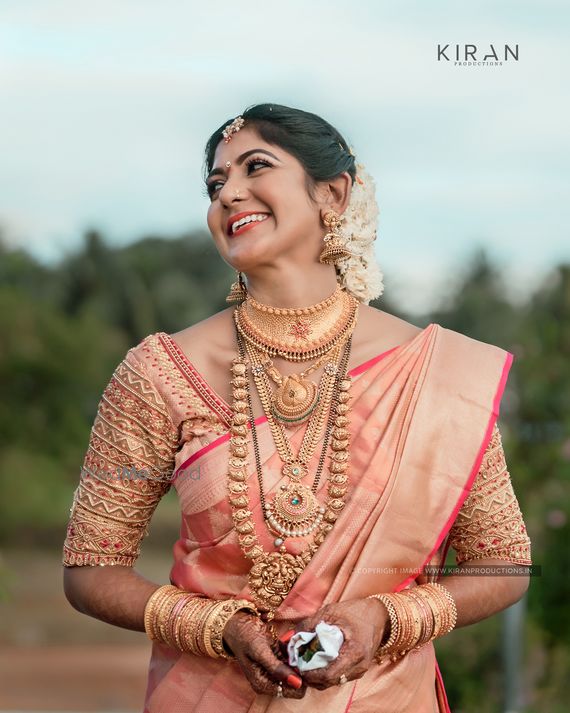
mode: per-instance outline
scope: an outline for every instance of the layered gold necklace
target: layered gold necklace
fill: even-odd
[[[294,426],[307,420],[316,407],[320,397],[320,391],[315,383],[307,377],[321,365],[331,351],[343,344],[351,333],[356,322],[358,301],[338,286],[330,297],[315,305],[301,309],[277,308],[261,304],[250,296],[234,312],[235,323],[238,331],[246,341],[250,355],[257,353],[254,376],[264,373],[264,383],[268,376],[278,386],[271,398],[271,414],[285,425]],[[296,362],[316,359],[315,363],[300,373],[282,376],[271,360],[275,355]],[[331,375],[331,368],[328,363],[324,371]]]
[[[230,432],[230,456],[228,472],[228,491],[233,518],[242,552],[253,562],[248,579],[253,598],[270,620],[332,527],[343,507],[348,484],[349,434],[349,399],[350,379],[347,374],[353,330],[356,322],[358,301],[338,288],[326,301],[301,310],[273,308],[248,299],[234,312],[239,355],[232,363],[233,417]],[[252,375],[279,455],[283,463],[282,472],[289,482],[281,486],[271,499],[265,499],[260,452],[249,387],[248,369]],[[259,541],[249,506],[247,475],[248,455],[248,419],[250,423],[260,499],[266,525],[275,536],[274,545],[277,551],[266,552]],[[299,374],[282,377],[271,361],[271,356],[277,355],[296,361],[318,359],[312,366]],[[299,451],[296,455],[287,437],[285,427],[308,421]],[[322,504],[316,496],[329,445],[331,449],[326,500]],[[323,442],[313,482],[310,486],[300,481],[309,477],[309,463],[322,437]],[[299,554],[289,553],[286,542],[287,538],[313,537]],[[324,363],[324,370],[318,385],[309,386],[306,376]],[[272,392],[271,380],[277,384],[276,394]]]

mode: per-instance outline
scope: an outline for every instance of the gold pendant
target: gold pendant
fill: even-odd
[[[270,609],[276,609],[284,600],[305,568],[305,563],[301,556],[278,552],[266,553],[254,562],[248,576],[249,586],[260,605]]]
[[[311,490],[298,482],[293,482],[282,486],[271,502],[265,505],[265,515],[268,526],[274,532],[284,537],[299,537],[309,535],[322,521],[325,511]]]
[[[299,481],[307,475],[308,471],[307,467],[298,459],[287,462],[283,465],[282,470],[282,474],[287,477],[294,481]]]
[[[319,395],[317,385],[312,381],[306,379],[297,374],[286,376],[273,395],[272,406],[272,413],[278,420],[294,425],[306,421],[318,403]]]

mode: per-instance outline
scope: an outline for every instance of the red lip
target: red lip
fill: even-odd
[[[239,213],[232,216],[228,219],[226,231],[228,236],[235,235],[232,231],[232,227],[233,223],[247,216],[252,215],[259,214],[268,215],[267,213],[260,211],[245,211]],[[248,225],[253,225],[256,223],[251,223]]]

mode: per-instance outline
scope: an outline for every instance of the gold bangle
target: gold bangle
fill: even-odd
[[[171,614],[176,604],[180,598],[185,596],[185,592],[181,589],[176,592],[174,592],[169,596],[159,605],[156,617],[156,621],[158,622],[158,631],[161,639],[165,644],[170,645],[168,636],[169,632]]]
[[[399,622],[394,605],[391,600],[390,595],[384,594],[375,594],[368,597],[369,598],[376,598],[383,604],[388,614],[388,620],[390,624],[390,631],[389,636],[386,642],[382,644],[381,642],[375,653],[374,657],[377,663],[382,663],[385,656],[391,653],[392,648],[397,638],[399,629]]]
[[[375,659],[379,664],[387,657],[394,661],[403,656],[421,640],[423,628],[423,621],[421,611],[414,600],[406,593],[399,593],[372,595],[371,596],[380,600],[385,606],[388,612],[390,623],[390,634],[387,641],[379,646],[375,654]]]
[[[416,640],[418,622],[416,621],[414,608],[409,599],[404,593],[398,593],[395,597],[394,602],[399,620],[401,624],[401,634],[395,643],[395,653],[400,656],[404,656],[414,645]]]
[[[223,631],[230,618],[239,610],[247,610],[259,616],[257,608],[251,601],[244,599],[214,600],[193,595],[172,585],[165,585],[155,590],[145,604],[144,617],[144,627],[149,639],[156,640],[184,652],[216,658],[231,658],[224,646]]]
[[[189,622],[192,620],[192,615],[202,604],[199,597],[190,597],[181,611],[174,637],[175,641],[175,645],[178,650],[189,653],[193,653],[190,649],[187,642],[187,631]]]
[[[209,600],[205,598],[197,597],[188,605],[188,609],[185,612],[180,627],[180,632],[181,650],[188,653],[192,653],[196,655],[200,655],[195,643],[196,621],[199,613],[204,607],[208,605]]]
[[[432,639],[435,626],[435,621],[432,609],[422,596],[416,592],[417,587],[409,590],[408,595],[416,601],[421,612],[422,620],[422,628],[420,638],[415,647],[418,648]]]
[[[157,606],[160,602],[174,591],[180,591],[172,585],[165,585],[156,589],[146,602],[144,613],[144,623],[145,631],[149,639],[153,640],[157,639],[154,623]]]
[[[443,616],[444,612],[441,606],[441,602],[437,594],[432,591],[430,584],[425,584],[417,587],[415,589],[416,596],[421,597],[431,611],[433,619],[433,629],[431,638],[432,640],[438,638],[443,630],[445,622]]]
[[[447,587],[435,581],[432,586],[442,593],[449,605],[449,607],[446,611],[448,615],[448,628],[446,633],[448,633],[455,628],[458,616],[456,604],[452,594]]]
[[[213,624],[217,617],[219,611],[224,607],[224,602],[215,602],[210,609],[206,618],[205,617],[203,628],[201,632],[201,644],[205,654],[209,657],[214,658],[218,657],[211,644],[211,637]]]
[[[434,633],[436,638],[438,638],[446,633],[448,626],[448,603],[442,593],[430,584],[426,585],[426,599],[432,609],[434,616],[438,621],[438,625],[437,629]]]
[[[432,635],[432,639],[438,638],[450,632],[455,626],[457,619],[457,611],[454,599],[449,591],[444,586],[437,583],[431,583],[418,586],[415,590],[418,595],[422,596],[432,611],[434,619],[434,630]]]
[[[209,612],[212,604],[211,599],[205,599],[201,607],[194,611],[192,618],[189,622],[188,633],[188,641],[190,650],[201,657],[204,653],[200,646],[200,641],[203,621]]]
[[[169,645],[173,648],[178,648],[176,644],[177,637],[176,636],[181,615],[182,612],[192,597],[192,594],[185,593],[182,597],[177,600],[173,608],[169,618],[168,639]]]
[[[222,658],[227,659],[234,658],[225,649],[223,639],[223,633],[226,625],[235,613],[242,610],[252,612],[255,616],[259,617],[259,612],[255,604],[245,599],[237,600],[226,600],[217,617],[212,623],[211,638],[211,646],[216,656]]]

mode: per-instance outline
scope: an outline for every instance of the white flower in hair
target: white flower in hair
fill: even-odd
[[[362,164],[356,164],[357,171],[349,205],[343,216],[342,231],[347,239],[346,247],[355,254],[340,262],[338,269],[342,285],[360,301],[367,304],[384,292],[383,275],[377,262],[373,246],[377,235],[377,226],[379,211],[375,195],[375,187],[373,178],[366,170]]]

